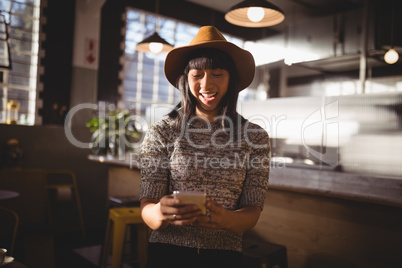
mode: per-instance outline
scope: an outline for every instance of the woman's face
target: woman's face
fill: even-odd
[[[219,68],[215,69],[190,69],[188,76],[188,83],[192,94],[197,100],[196,114],[202,116],[212,119],[218,114],[220,108],[219,105],[221,100],[227,92],[228,88],[230,75],[228,71],[224,69]]]

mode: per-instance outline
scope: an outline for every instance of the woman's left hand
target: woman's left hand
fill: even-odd
[[[206,215],[200,215],[197,220],[193,225],[204,228],[220,228],[220,229],[229,227],[228,224],[230,221],[231,213],[234,213],[233,212],[229,210],[224,208],[223,206],[212,200],[207,200],[206,205],[207,212]]]
[[[225,229],[231,231],[235,233],[240,233],[245,231],[254,227],[258,220],[262,209],[258,206],[249,206],[245,207],[235,210],[230,210],[225,208],[218,203],[212,200],[207,200],[206,205],[207,211],[206,215],[199,215],[196,220],[192,225],[197,227],[206,228]]]

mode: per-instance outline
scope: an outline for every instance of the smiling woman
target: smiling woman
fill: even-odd
[[[241,117],[236,111],[238,93],[253,81],[255,66],[253,56],[248,52],[227,41],[215,27],[203,26],[189,45],[176,48],[168,53],[164,67],[166,76],[170,83],[180,90],[182,97],[181,102],[173,109],[168,118],[158,122],[149,129],[144,140],[141,155],[141,209],[144,222],[153,230],[149,239],[148,268],[159,267],[241,267],[242,233],[255,225],[259,218],[264,202],[268,186],[270,145],[266,131]],[[182,202],[173,195],[174,191],[201,192],[208,198],[205,203],[206,213],[200,210],[199,206]],[[246,163],[246,159],[263,164],[256,165],[240,164],[238,162]]]

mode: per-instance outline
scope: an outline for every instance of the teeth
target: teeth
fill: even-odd
[[[214,96],[218,93],[213,93],[211,94],[201,94],[205,97],[208,97],[209,98]]]

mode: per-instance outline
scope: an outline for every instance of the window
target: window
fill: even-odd
[[[8,24],[7,31],[8,31],[11,63],[11,69],[2,69],[3,74],[3,78],[0,82],[0,123],[6,122],[6,112],[7,102],[14,101],[19,104],[19,113],[20,117],[17,123],[24,124],[33,125],[35,120],[36,89],[37,85],[37,68],[38,62],[39,32],[40,0],[0,0],[0,13],[5,16],[6,23]]]
[[[155,14],[133,9],[128,9],[126,15],[126,29],[124,75],[124,105],[128,108],[135,114],[141,116],[150,116],[150,112],[151,105],[170,106],[176,105],[180,99],[180,92],[171,85],[164,76],[164,61],[166,53],[159,54],[145,53],[136,51],[136,45],[144,39],[157,31],[159,35],[168,42],[176,47],[186,45],[195,37],[200,27],[161,16]],[[243,48],[243,40],[232,36],[224,35],[227,40]]]

